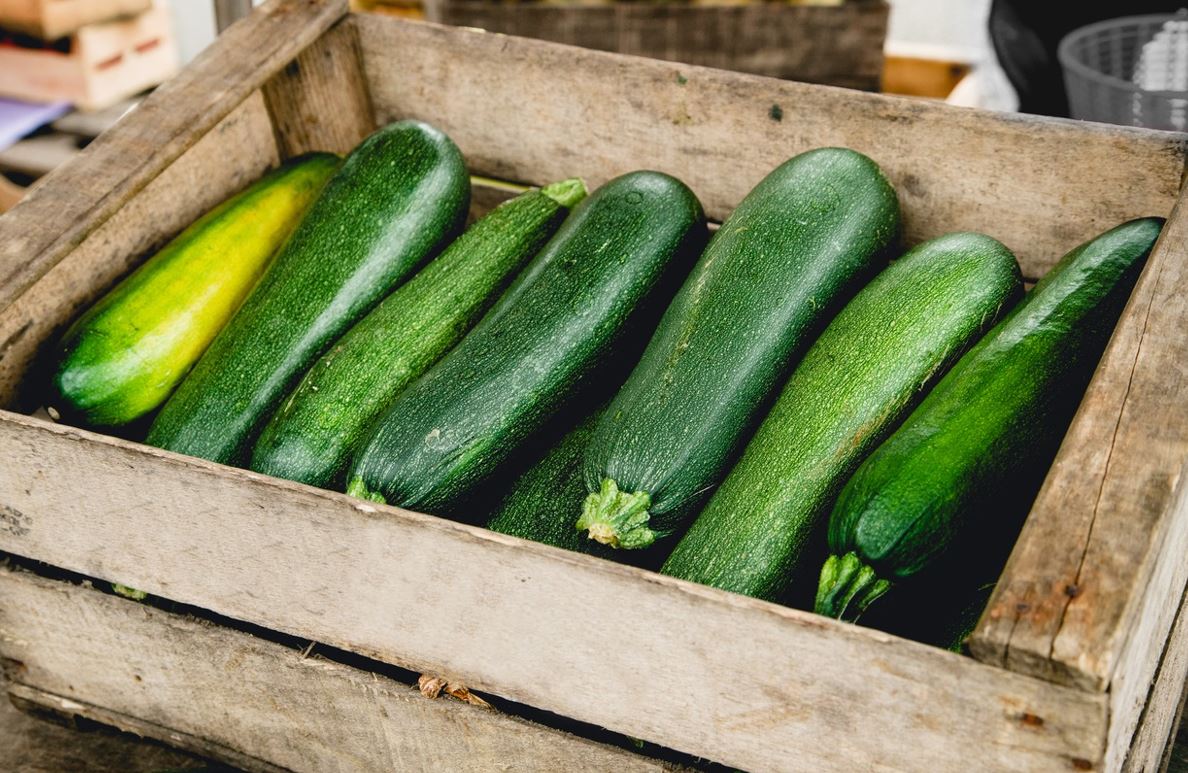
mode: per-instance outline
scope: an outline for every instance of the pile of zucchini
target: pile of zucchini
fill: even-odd
[[[954,232],[899,253],[900,211],[895,190],[874,161],[850,149],[824,148],[797,155],[763,178],[711,238],[700,202],[684,183],[660,172],[636,171],[611,180],[589,194],[577,178],[525,191],[464,229],[471,188],[462,155],[446,135],[423,123],[403,120],[376,131],[344,159],[321,153],[294,159],[202,217],[81,316],[61,338],[48,407],[66,421],[142,436],[152,445],[378,501],[456,518],[481,517],[491,529],[556,546],[651,567],[665,574],[846,619],[904,622],[928,604],[929,629],[897,631],[953,647],[977,616],[1163,223],[1149,217],[1125,223],[1072,250],[1026,295],[1016,259],[1004,245],[983,234]]]

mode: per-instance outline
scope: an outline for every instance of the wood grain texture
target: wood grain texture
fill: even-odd
[[[262,98],[257,91],[236,107],[215,128],[168,166],[114,215],[95,230],[6,309],[0,309],[0,406],[34,407],[43,401],[46,375],[39,358],[67,324],[102,293],[200,215],[252,181],[277,162],[277,152]],[[53,186],[52,182],[42,182],[38,187]]]
[[[262,88],[273,123],[278,147],[285,158],[313,151],[324,151],[346,154],[374,129],[373,113],[360,65],[355,27],[345,22],[340,22],[299,54]]]
[[[10,570],[0,570],[0,653],[12,662],[13,694],[45,706],[120,727],[248,770],[313,772],[422,770],[489,771],[511,764],[523,772],[586,769],[659,773],[666,764],[489,709],[479,709],[453,700],[424,698],[414,687],[191,617],[184,617],[89,589]]]
[[[889,7],[880,0],[863,0],[833,6],[756,3],[733,5],[698,5],[678,3],[612,3],[596,5],[525,3],[504,4],[477,0],[438,0],[426,3],[426,18],[431,21],[539,39],[577,46],[786,79],[874,91],[879,88]]]
[[[1026,276],[1039,276],[1074,245],[1131,217],[1169,213],[1179,192],[1186,147],[1184,135],[959,108],[915,100],[822,87],[587,50],[477,31],[408,22],[374,14],[354,14],[378,123],[408,117],[429,121],[449,134],[464,152],[472,173],[538,184],[578,174],[594,187],[617,175],[645,167],[679,176],[699,195],[710,217],[721,220],[762,177],[794,153],[837,144],[865,152],[881,165],[900,192],[907,241],[913,243],[955,230],[980,230],[1003,241],[1018,255]]]
[[[0,220],[0,308],[7,307],[219,122],[238,105],[346,13],[347,0],[270,0],[248,19],[230,29],[177,76],[157,89],[121,125],[121,131],[107,133],[90,144],[74,162],[59,168]]]
[[[250,773],[286,773],[285,769],[237,752],[214,742],[144,721],[101,706],[82,702],[50,693],[21,684],[9,684],[7,697],[20,711],[46,713],[65,719],[84,720],[100,723],[118,731],[169,744],[179,750],[188,751],[203,757],[232,765],[234,770]],[[112,765],[121,773],[126,770],[122,765]],[[66,768],[54,768],[53,773],[58,773]]]
[[[1088,690],[1105,690],[1117,678],[1121,654],[1138,626],[1142,636],[1130,645],[1143,665],[1129,677],[1141,685],[1149,680],[1155,665],[1150,656],[1166,638],[1176,608],[1166,599],[1178,598],[1188,579],[1188,504],[1174,496],[1188,460],[1188,339],[1188,295],[1188,205],[1181,204],[1163,231],[1044,484],[970,647],[979,659]]]
[[[1163,769],[1173,750],[1172,743],[1180,723],[1186,692],[1185,681],[1188,677],[1188,613],[1188,594],[1185,594],[1180,603],[1173,628],[1162,652],[1157,673],[1151,684],[1137,727],[1131,738],[1127,739],[1122,734],[1125,729],[1120,722],[1116,729],[1112,721],[1106,770],[1124,754],[1126,759],[1122,769],[1125,773],[1152,773]]]
[[[1062,688],[878,632],[425,515],[385,507],[13,414],[0,414],[0,549],[420,671],[430,672],[490,693],[743,769],[782,769],[794,753],[798,765],[817,770],[859,770],[876,763],[886,770],[959,769],[973,758],[995,770],[1048,770],[1101,763],[1106,729],[1105,697]]]
[[[1152,572],[1147,577],[1133,580],[1141,587],[1130,592],[1138,598],[1138,608],[1130,611],[1130,621],[1119,623],[1127,629],[1118,636],[1124,637],[1109,679],[1110,715],[1109,764],[1121,763],[1147,713],[1175,713],[1180,695],[1165,694],[1178,688],[1161,684],[1163,668],[1182,672],[1184,664],[1175,662],[1185,657],[1188,641],[1175,627],[1180,607],[1174,600],[1183,597],[1188,576],[1185,558],[1188,554],[1188,485],[1182,485],[1156,528],[1165,533],[1152,541],[1149,554],[1140,559]],[[1115,597],[1121,597],[1127,590],[1117,584],[1112,588],[1106,585]],[[1187,484],[1187,463],[1178,477]],[[1162,744],[1149,741],[1143,744],[1148,747],[1157,745],[1162,753]],[[1125,552],[1129,546],[1123,546],[1119,552]]]

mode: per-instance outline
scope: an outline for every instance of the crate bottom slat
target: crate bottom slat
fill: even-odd
[[[472,707],[450,699],[427,700],[414,686],[318,657],[246,633],[21,570],[0,567],[0,659],[7,673],[12,696],[57,712],[81,716],[254,771],[400,770],[441,768],[484,771],[515,761],[518,770],[602,769],[636,773],[654,773],[671,765],[493,710]]]
[[[202,738],[95,705],[81,702],[22,684],[10,684],[7,689],[9,698],[15,707],[26,712],[46,711],[64,717],[86,719],[145,738],[159,741],[173,747],[228,764],[247,773],[284,773],[284,769]]]

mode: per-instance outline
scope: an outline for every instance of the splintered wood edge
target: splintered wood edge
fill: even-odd
[[[271,0],[242,21],[232,26],[178,75],[157,89],[120,123],[119,131],[105,133],[82,151],[76,159],[53,172],[0,220],[0,309],[5,308],[239,104],[347,13],[347,0]],[[46,228],[49,223],[62,224],[60,229]]]
[[[863,768],[876,760],[890,768],[958,768],[974,755],[996,769],[1047,770],[1055,766],[1101,764],[1108,725],[1105,697],[1053,685],[880,632],[427,515],[413,513],[10,413],[0,413],[0,550],[414,670],[433,673],[484,692],[736,767],[766,770],[786,766],[789,748],[817,769]]]
[[[1175,608],[1165,600],[1178,597],[1188,580],[1188,482],[1183,472],[1188,461],[1188,415],[1181,409],[1188,397],[1185,365],[1188,361],[1188,298],[1182,291],[1188,283],[1188,204],[1181,200],[1157,243],[1077,413],[969,647],[979,660],[1084,690],[1105,691],[1125,673],[1132,686],[1148,681],[1155,667],[1156,644],[1167,638]]]
[[[487,771],[514,762],[518,769],[539,771],[591,769],[654,773],[671,769],[670,764],[495,710],[477,708],[449,699],[427,700],[410,684],[303,652],[243,632],[19,570],[0,568],[0,653],[8,659],[12,694],[59,712],[86,717],[250,770],[394,770],[448,768],[459,771]]]

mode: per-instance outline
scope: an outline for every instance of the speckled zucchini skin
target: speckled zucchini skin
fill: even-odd
[[[698,509],[726,473],[788,373],[829,318],[882,263],[899,230],[900,214],[895,192],[877,165],[864,155],[839,147],[801,153],[774,170],[750,192],[717,232],[661,322],[642,359],[600,423],[585,459],[588,500],[574,503],[574,518],[595,537],[615,547],[642,548],[680,528]]]
[[[609,557],[615,551],[588,538],[574,527],[572,515],[572,499],[584,496],[585,485],[582,473],[582,456],[602,411],[598,410],[581,421],[516,480],[501,501],[486,526],[491,530],[573,551]]]
[[[202,216],[95,304],[68,329],[59,345],[49,404],[68,421],[93,426],[113,427],[130,423],[160,407],[242,303],[279,248],[303,216],[341,160],[330,154],[312,154],[284,165]]]
[[[243,464],[264,422],[311,364],[329,345],[450,240],[463,224],[469,200],[469,179],[459,150],[442,132],[417,121],[400,121],[374,132],[348,156],[242,307],[163,408],[150,429],[146,442],[163,448],[228,464]]]
[[[459,506],[564,406],[583,382],[604,379],[620,338],[648,335],[635,324],[672,284],[664,280],[671,270],[683,276],[704,244],[707,230],[699,201],[683,183],[666,175],[647,171],[628,174],[607,183],[580,204],[555,236],[478,325],[450,353],[395,400],[361,450],[348,476],[350,493],[432,513],[463,515]]]
[[[783,600],[808,557],[819,561],[822,552],[811,549],[836,494],[857,466],[917,403],[929,387],[1023,292],[1015,256],[997,241],[979,234],[963,233],[943,236],[916,247],[879,274],[839,313],[801,361],[735,467],[664,564],[663,573],[767,600]]]
[[[892,436],[858,470],[843,490],[829,519],[828,538],[831,555],[821,573],[817,611],[850,619],[863,611],[868,593],[857,585],[889,584],[910,578],[942,563],[947,569],[974,566],[991,545],[1013,537],[1049,467],[1161,227],[1161,219],[1148,218],[1127,222],[1074,249],[1054,267],[1013,311],[964,356]]]
[[[396,396],[458,342],[511,279],[557,230],[571,207],[583,198],[586,190],[580,180],[567,180],[544,189],[529,191],[500,205],[473,225],[407,283],[397,289],[333,345],[306,374],[270,420],[253,449],[250,469],[316,486],[341,488],[351,455],[373,423]]]

